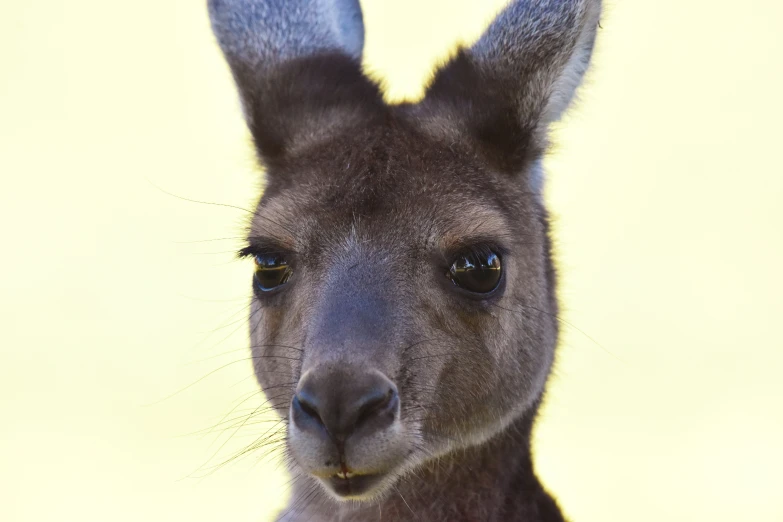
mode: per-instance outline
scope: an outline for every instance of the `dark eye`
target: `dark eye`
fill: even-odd
[[[449,269],[447,276],[455,285],[474,293],[488,293],[494,290],[500,282],[502,270],[500,257],[495,252],[486,252],[488,253],[464,255],[455,260]]]
[[[256,268],[254,278],[256,288],[262,292],[269,292],[287,283],[293,272],[286,259],[278,255],[257,255],[254,257]]]

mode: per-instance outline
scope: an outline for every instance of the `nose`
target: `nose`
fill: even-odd
[[[392,424],[398,415],[399,401],[397,389],[393,382],[377,371],[364,372],[346,371],[315,370],[309,372],[304,376],[292,401],[292,419],[298,429],[305,431],[326,432],[336,443],[341,443],[351,436],[360,432],[367,435],[384,430]]]

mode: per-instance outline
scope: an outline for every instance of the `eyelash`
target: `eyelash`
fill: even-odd
[[[258,256],[281,256],[290,259],[294,258],[292,253],[279,248],[250,245],[241,249],[237,253],[237,257],[241,259]]]

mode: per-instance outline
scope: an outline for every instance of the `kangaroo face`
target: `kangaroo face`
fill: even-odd
[[[361,498],[381,493],[398,475],[428,459],[486,439],[530,406],[540,393],[552,360],[555,337],[554,304],[544,213],[537,195],[526,190],[523,176],[512,178],[467,154],[454,152],[430,139],[399,111],[390,123],[324,144],[290,167],[270,175],[289,180],[284,186],[271,182],[256,212],[245,253],[256,256],[257,267],[251,324],[253,352],[259,382],[288,423],[289,445],[297,464],[338,496]]]
[[[260,159],[266,168],[268,183],[252,221],[244,254],[257,260],[250,327],[257,379],[287,425],[287,443],[295,467],[339,499],[368,500],[385,494],[402,475],[435,458],[483,442],[535,408],[550,368],[556,337],[554,286],[545,213],[540,198],[540,163],[549,124],[565,110],[588,64],[598,19],[600,0],[512,0],[475,45],[462,51],[436,73],[422,102],[392,106],[385,103],[377,86],[362,74],[360,63],[364,32],[357,0],[209,0],[211,23],[239,88],[244,113]]]

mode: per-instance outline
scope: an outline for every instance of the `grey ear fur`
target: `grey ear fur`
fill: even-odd
[[[601,0],[513,0],[497,17],[482,36],[471,48],[464,50],[437,72],[418,110],[421,120],[431,133],[451,141],[467,138],[471,141],[501,169],[514,171],[539,155],[546,144],[546,131],[549,124],[558,119],[567,108],[588,66],[592,51],[601,9]]]
[[[601,0],[515,0],[494,21],[470,51],[477,64],[489,74],[506,77],[506,81],[518,81],[517,102],[522,112],[529,115],[540,114],[541,122],[545,125],[558,119],[567,108],[588,66],[592,51],[601,9]]]
[[[208,9],[213,30],[222,49],[230,63],[256,68],[268,68],[277,66],[289,60],[316,55],[320,53],[339,52],[360,61],[364,43],[364,28],[361,8],[358,0],[208,0]]]
[[[229,64],[238,88],[246,121],[253,136],[261,161],[268,166],[284,161],[296,154],[358,124],[380,116],[384,107],[378,88],[362,74],[361,61],[364,39],[362,15],[358,0],[208,0],[208,8],[214,33]]]

